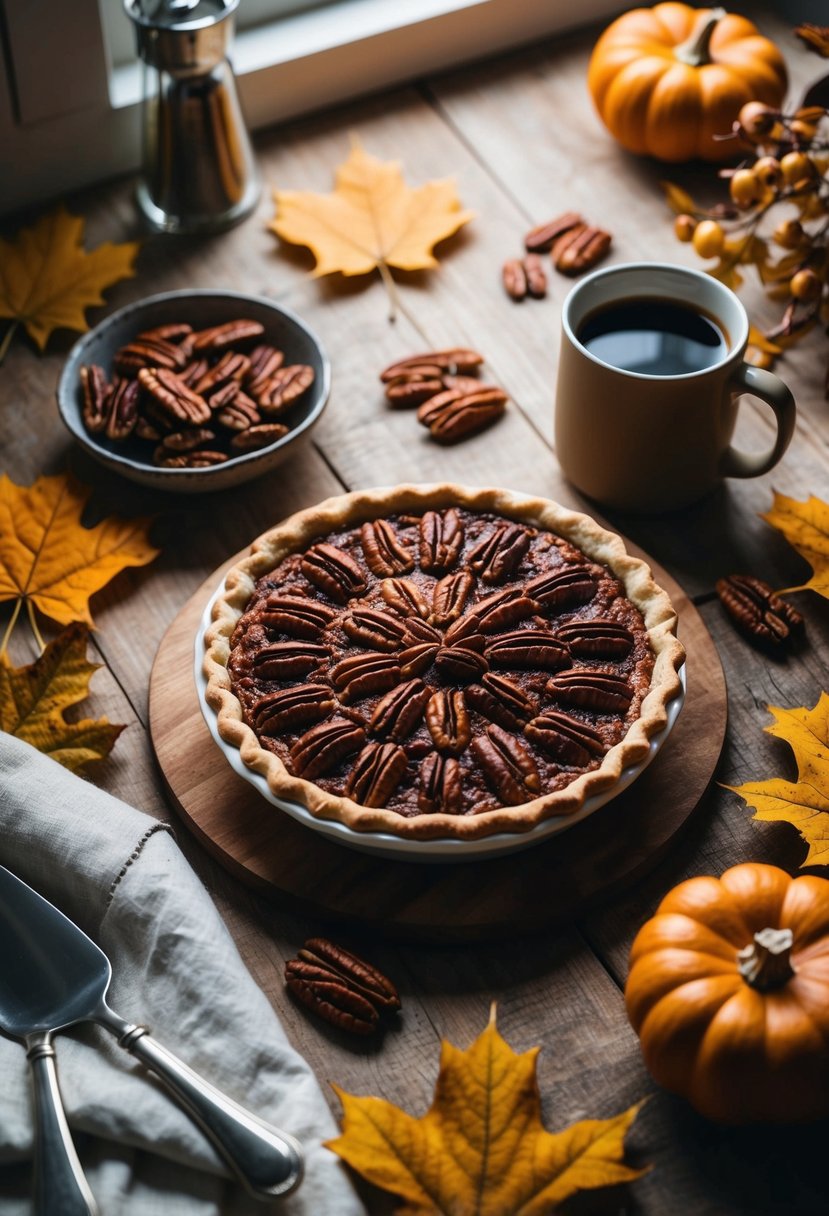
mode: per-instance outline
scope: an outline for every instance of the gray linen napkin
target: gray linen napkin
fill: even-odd
[[[19,740],[0,733],[0,862],[27,881],[83,928],[108,954],[113,965],[111,1004],[123,1018],[149,1025],[155,1036],[197,1071],[252,1112],[298,1137],[306,1151],[306,1177],[296,1193],[271,1205],[252,1201],[230,1180],[211,1146],[150,1076],[100,1028],[87,1025],[57,1036],[58,1070],[69,1123],[90,1184],[104,1216],[246,1216],[270,1210],[289,1216],[359,1216],[364,1210],[335,1156],[319,1144],[337,1131],[311,1069],[289,1045],[270,1004],[250,976],[205,889],[193,873],[167,827],[73,775]],[[30,1090],[23,1046],[0,1036],[0,1212],[5,1216],[30,1213],[32,1130]]]

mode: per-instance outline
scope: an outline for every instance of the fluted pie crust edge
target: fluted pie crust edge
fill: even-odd
[[[248,555],[228,572],[205,636],[206,701],[217,714],[219,736],[238,750],[245,766],[264,777],[273,796],[302,805],[316,818],[337,821],[358,832],[381,831],[402,838],[425,840],[445,837],[473,840],[501,832],[524,832],[552,817],[574,814],[589,797],[605,791],[618,781],[624,769],[646,758],[651,738],[667,725],[667,705],[680,691],[679,671],[685,660],[685,651],[676,636],[677,616],[669,597],[654,581],[647,563],[627,553],[620,536],[603,528],[588,515],[568,509],[552,501],[502,489],[480,489],[445,483],[428,485],[407,485],[357,492],[329,498],[312,508],[296,513],[255,540]],[[442,509],[454,506],[480,512],[490,512],[555,533],[580,549],[585,555],[608,568],[622,583],[626,597],[640,610],[655,659],[651,682],[638,716],[622,739],[605,754],[599,767],[579,775],[566,787],[517,806],[506,806],[472,815],[423,814],[407,817],[386,809],[367,808],[346,797],[330,794],[313,782],[292,775],[276,755],[262,748],[254,731],[244,722],[241,703],[232,691],[228,667],[233,632],[254,593],[256,581],[288,557],[336,529],[399,513]]]

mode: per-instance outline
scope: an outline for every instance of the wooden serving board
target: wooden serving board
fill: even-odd
[[[455,864],[396,861],[357,852],[320,836],[264,800],[248,782],[235,774],[210,735],[201,712],[194,680],[194,642],[204,608],[224,573],[242,553],[211,575],[175,618],[159,646],[149,683],[150,734],[167,790],[180,816],[209,852],[240,880],[280,901],[291,910],[339,926],[370,926],[383,935],[419,940],[477,940],[545,929],[570,921],[629,884],[657,862],[686,823],[711,781],[724,741],[727,712],[725,681],[717,651],[698,612],[670,576],[650,561],[656,580],[669,592],[679,613],[679,633],[688,653],[686,702],[672,733],[653,762],[628,790],[581,822],[539,844],[503,857]]]

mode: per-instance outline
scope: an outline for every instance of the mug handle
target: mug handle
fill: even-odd
[[[774,412],[777,424],[777,434],[772,448],[765,453],[750,454],[729,446],[724,453],[720,465],[721,475],[740,478],[752,478],[766,473],[781,459],[791,440],[795,426],[796,406],[792,393],[779,377],[768,371],[742,362],[735,370],[730,383],[734,392],[746,392],[759,398],[769,405]]]

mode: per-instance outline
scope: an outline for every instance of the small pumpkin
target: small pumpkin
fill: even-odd
[[[603,32],[593,51],[588,70],[588,87],[599,114],[611,134],[628,150],[674,163],[699,158],[716,163],[740,155],[737,142],[714,139],[728,134],[743,104],[753,100],[775,107],[781,104],[787,88],[787,71],[777,45],[760,35],[752,21],[721,9],[696,9],[684,3],[658,3],[652,9],[637,8],[622,15]]]
[[[625,994],[628,1016],[639,1038],[647,1067],[657,1083],[687,1098],[702,1115],[730,1124],[805,1121],[829,1115],[829,880],[811,876],[792,878],[778,867],[748,862],[727,870],[720,878],[698,877],[679,884],[663,899],[654,917],[641,928],[633,944]]]

